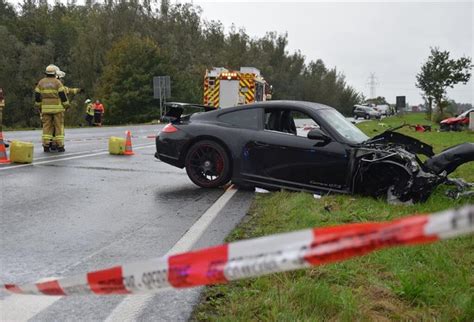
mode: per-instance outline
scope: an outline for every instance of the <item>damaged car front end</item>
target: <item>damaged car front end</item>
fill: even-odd
[[[459,166],[474,159],[474,143],[465,143],[449,148],[435,156],[432,147],[418,140],[394,131],[387,131],[359,145],[354,151],[355,170],[353,174],[353,192],[359,194],[380,197],[386,196],[389,203],[414,203],[426,201],[436,187],[444,183],[456,185],[457,194],[450,193],[450,196],[459,196],[461,191],[469,189],[472,185],[460,179],[451,179],[447,177]],[[425,155],[428,159],[424,163],[419,159],[418,154]]]
[[[280,189],[313,192],[320,194],[335,193],[367,195],[379,198],[388,198],[389,202],[424,202],[439,184],[455,184],[457,191],[450,196],[459,196],[462,190],[470,189],[472,185],[447,177],[459,166],[474,159],[474,144],[466,143],[453,147],[435,155],[431,146],[411,137],[402,134],[392,129],[370,138],[335,109],[325,105],[311,102],[291,101],[269,101],[181,116],[188,104],[174,103],[167,115],[170,124],[164,128],[156,138],[157,158],[176,167],[185,168],[190,179],[199,186],[209,188],[219,187],[231,182],[241,187],[274,190]]]

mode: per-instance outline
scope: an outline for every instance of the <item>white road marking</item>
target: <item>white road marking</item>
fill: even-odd
[[[84,151],[69,153],[63,154],[51,155],[44,157],[40,157],[34,158],[34,160],[35,162],[39,160],[46,160],[59,158],[63,157],[67,157],[80,154],[97,152],[104,151],[104,149],[96,149],[94,150]]]
[[[13,165],[13,166],[2,167],[1,166],[0,171],[25,167],[44,164],[56,162],[66,161],[69,160],[85,158],[95,156],[109,154],[108,150],[105,150],[102,152],[85,154],[83,155],[68,157],[66,156],[65,158],[35,162],[28,164]],[[154,147],[156,145],[154,144],[145,144],[147,145],[142,145],[133,147],[134,150],[137,150],[150,147]]]
[[[167,255],[188,251],[195,244],[218,214],[237,191],[232,184],[225,192],[190,228],[167,253]],[[124,321],[137,321],[141,314],[155,294],[148,294],[144,295],[137,295],[127,296],[110,314],[105,321],[107,322]]]
[[[0,321],[27,321],[59,300],[63,296],[46,296],[22,295],[12,294],[0,300]],[[189,228],[172,248],[167,253],[166,255],[188,251],[193,246],[237,191],[231,185],[218,200]],[[143,311],[146,306],[153,297],[153,293],[149,295],[138,295],[128,296],[111,312],[106,321],[136,321]],[[146,148],[149,146],[141,146],[137,148]],[[44,279],[36,282],[43,282],[48,280]],[[51,280],[56,278],[47,278]]]
[[[0,300],[0,321],[26,321],[54,303],[62,297],[60,296],[47,296],[25,295],[12,295]]]
[[[44,296],[12,294],[0,300],[0,321],[26,321],[53,304],[63,297],[61,296]],[[108,151],[98,153],[94,153],[60,159],[37,162],[34,164],[43,164],[68,160],[83,158],[99,155],[108,154]],[[143,149],[154,146],[153,144],[151,145],[141,145],[132,148],[135,150]],[[31,164],[12,166],[4,168],[0,168],[2,170],[16,168],[26,166],[31,166]],[[38,280],[37,282],[43,282],[53,278]]]
[[[17,295],[15,294],[0,300],[0,321],[26,321],[43,310],[44,308],[48,307],[63,297],[61,296],[48,296],[26,295]],[[55,276],[38,280],[36,283],[57,279]]]

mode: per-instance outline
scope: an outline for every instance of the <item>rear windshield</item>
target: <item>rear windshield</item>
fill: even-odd
[[[251,109],[245,109],[222,114],[218,117],[220,121],[236,127],[251,129],[259,129],[259,113],[260,109],[253,108]]]

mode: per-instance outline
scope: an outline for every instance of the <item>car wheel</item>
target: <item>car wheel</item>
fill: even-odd
[[[208,188],[213,188],[221,186],[227,183],[230,178],[230,160],[224,148],[219,144],[213,141],[208,140],[204,140],[196,143],[190,148],[186,156],[185,163],[186,171],[192,182],[201,187]]]

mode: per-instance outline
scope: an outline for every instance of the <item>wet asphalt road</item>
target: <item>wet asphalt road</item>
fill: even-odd
[[[195,186],[188,178],[185,171],[168,165],[155,159],[154,137],[162,126],[155,125],[125,127],[66,129],[66,154],[42,153],[39,131],[5,132],[5,138],[9,140],[16,139],[35,143],[34,166],[0,165],[0,206],[1,234],[0,243],[0,283],[29,283],[45,277],[62,277],[138,260],[143,260],[164,255],[223,193],[221,189],[206,190]],[[115,308],[124,300],[125,296],[100,297],[96,296],[68,297],[47,299],[36,296],[23,296],[0,293],[0,320],[12,319],[47,321],[80,320],[87,321],[107,319]],[[192,291],[170,292],[155,296],[133,315],[139,320],[186,320],[199,297],[199,290]],[[238,191],[199,240],[195,247],[201,247],[220,243],[245,214],[253,197],[253,193]],[[131,129],[135,156],[112,156],[107,153],[108,138],[113,135],[123,137],[127,129]]]

